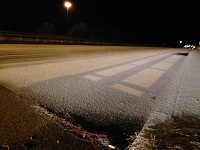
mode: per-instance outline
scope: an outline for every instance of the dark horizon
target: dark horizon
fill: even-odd
[[[115,39],[131,41],[148,42],[168,43],[172,42],[177,43],[181,40],[186,44],[197,44],[200,40],[200,29],[198,23],[199,14],[199,9],[197,4],[187,0],[179,1],[156,0],[152,1],[148,0],[124,1],[114,0],[116,1],[107,1],[103,0],[99,1],[83,0],[85,1],[75,0],[71,0],[73,5],[67,18],[66,9],[64,6],[64,0],[28,0],[30,1],[20,0],[16,1],[12,0],[1,0],[0,5],[0,31],[5,31],[24,32],[31,33],[36,32],[36,29],[45,22],[51,23],[55,28],[56,34],[63,35],[67,35],[67,19],[69,19],[69,27],[71,28],[76,24],[81,22],[87,26],[88,32],[85,36],[90,37],[93,32],[93,38],[111,39]]]

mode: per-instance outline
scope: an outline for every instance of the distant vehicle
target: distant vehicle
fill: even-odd
[[[184,45],[184,48],[193,49],[195,49],[197,47],[193,45]]]

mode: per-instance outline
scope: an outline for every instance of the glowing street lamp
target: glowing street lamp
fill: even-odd
[[[67,0],[64,4],[64,5],[67,9],[67,35],[68,33],[68,29],[69,21],[68,12],[69,14],[69,9],[72,5],[72,3],[68,1]]]
[[[65,7],[67,7],[67,9],[71,7],[72,6],[71,2],[67,2],[69,1],[65,2]]]

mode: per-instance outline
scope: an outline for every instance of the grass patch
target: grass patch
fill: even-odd
[[[135,141],[130,147],[131,150],[137,149],[138,150],[151,150],[156,149],[161,150],[159,149],[172,150],[200,150],[200,119],[196,116],[184,116],[182,117],[172,117],[172,119],[156,125],[149,127],[150,129],[149,130],[145,130],[144,135],[136,135],[131,138],[135,140]]]

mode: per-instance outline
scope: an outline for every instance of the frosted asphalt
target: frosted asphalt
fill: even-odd
[[[9,46],[5,45],[0,51],[5,55],[1,55],[0,78],[0,84],[11,91],[29,99],[48,109],[60,114],[69,115],[79,118],[84,121],[99,126],[111,126],[121,128],[126,132],[140,130],[151,114],[157,107],[158,103],[167,89],[173,82],[185,61],[188,50],[182,49],[126,47],[109,47],[81,46],[37,46],[33,45],[29,46]],[[97,54],[93,52],[97,49]],[[95,54],[87,55],[91,52]]]

